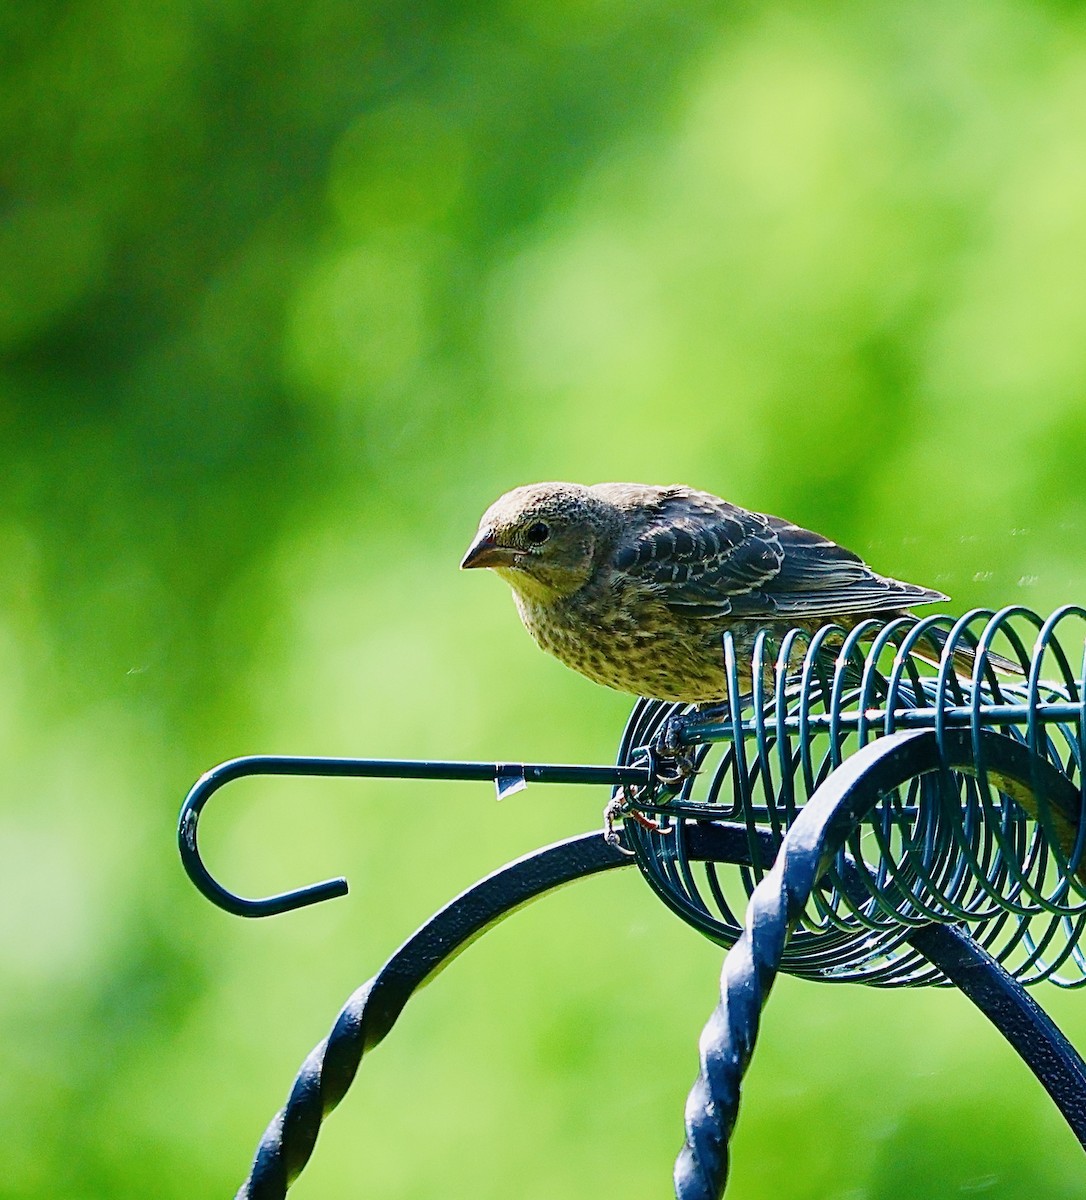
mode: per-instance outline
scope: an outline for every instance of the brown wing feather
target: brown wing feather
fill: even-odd
[[[656,587],[667,604],[689,616],[767,618],[776,617],[815,618],[894,611],[913,605],[947,599],[940,593],[876,574],[855,554],[828,539],[779,518],[751,512],[709,495],[684,489],[662,489],[641,523],[617,546],[613,566]]]

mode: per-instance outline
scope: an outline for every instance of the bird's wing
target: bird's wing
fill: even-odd
[[[826,538],[778,518],[752,512],[705,494],[669,488],[617,548],[613,565],[630,576],[655,586],[665,603],[689,616],[709,618],[833,617],[848,614],[878,613],[945,599],[943,594],[878,575],[853,553]]]

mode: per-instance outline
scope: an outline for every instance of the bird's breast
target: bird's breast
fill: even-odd
[[[676,700],[720,698],[725,692],[720,629],[709,623],[679,618],[654,594],[643,590],[611,586],[583,591],[542,604],[515,592],[520,618],[539,645],[567,665],[599,683],[637,695]]]

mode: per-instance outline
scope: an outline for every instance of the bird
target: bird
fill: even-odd
[[[460,565],[462,569],[490,568],[511,586],[521,620],[540,647],[596,683],[645,698],[705,705],[727,699],[722,634],[731,630],[738,650],[741,687],[750,690],[750,656],[759,631],[778,637],[794,626],[812,632],[831,621],[847,630],[869,617],[888,619],[910,614],[911,607],[947,601],[944,593],[879,574],[856,554],[828,538],[783,518],[746,509],[708,492],[681,485],[545,482],[513,488],[489,506]]]

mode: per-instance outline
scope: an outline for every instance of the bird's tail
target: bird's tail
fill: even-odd
[[[949,638],[948,631],[933,626],[925,630],[924,636],[917,644],[913,651],[917,657],[936,666],[942,663]],[[953,663],[956,673],[963,676],[972,677],[976,665],[977,653],[970,647],[958,641],[953,650]],[[1022,677],[1026,674],[1023,665],[986,649],[983,654],[984,665],[989,666],[997,673]]]

